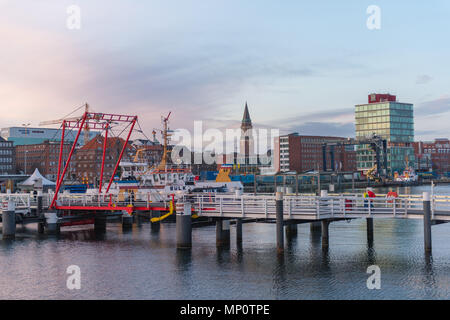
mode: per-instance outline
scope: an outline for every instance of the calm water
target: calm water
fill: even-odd
[[[108,224],[107,233],[103,236],[96,235],[90,228],[63,229],[62,235],[58,238],[37,235],[36,228],[32,225],[24,229],[19,227],[17,239],[12,242],[0,241],[0,299],[424,299],[450,299],[450,224],[433,226],[433,255],[427,258],[423,251],[423,227],[421,221],[387,220],[375,220],[374,248],[368,248],[366,244],[365,220],[358,220],[350,222],[335,222],[330,225],[330,246],[327,252],[322,250],[320,238],[310,233],[309,225],[298,225],[298,236],[287,243],[284,259],[276,255],[275,225],[259,223],[243,224],[244,241],[241,249],[236,249],[234,226],[231,231],[231,248],[227,250],[215,249],[215,226],[193,229],[193,247],[191,251],[177,251],[175,244],[175,224],[163,224],[158,233],[152,233],[149,223],[134,225],[131,231],[123,232],[120,224]],[[368,290],[366,286],[366,268],[374,263],[381,268],[381,290]],[[70,265],[78,265],[81,269],[81,290],[68,290],[66,286],[66,268]],[[436,187],[436,193],[450,194],[450,187]],[[418,187],[407,191],[415,193],[430,190],[425,187]]]

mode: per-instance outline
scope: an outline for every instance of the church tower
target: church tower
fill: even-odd
[[[254,155],[254,147],[252,131],[252,124],[249,113],[248,108],[247,102],[246,102],[242,121],[241,126],[240,150],[240,156],[241,160],[240,163],[246,165],[250,164],[249,158]]]

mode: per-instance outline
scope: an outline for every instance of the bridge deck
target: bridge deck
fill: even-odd
[[[349,195],[320,197],[309,195],[285,196],[283,204],[284,220],[317,220],[339,218],[347,219],[354,218],[384,218],[423,219],[423,201],[421,196],[413,196],[394,198],[379,197],[366,199],[359,195]],[[256,218],[275,219],[275,196],[261,195],[243,195],[239,196],[221,195],[209,196],[197,195],[185,199],[194,202],[194,209],[200,216],[232,218]],[[431,201],[432,215],[432,220],[450,221],[450,197],[444,196],[434,196]]]

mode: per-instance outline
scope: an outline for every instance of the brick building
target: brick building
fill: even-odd
[[[440,175],[446,175],[450,170],[450,143],[449,139],[443,138],[445,139],[437,139],[433,142],[414,142],[413,144],[415,156],[415,166],[416,170],[421,171],[429,171],[430,169]]]
[[[141,162],[146,163],[150,166],[154,166],[159,164],[161,162],[163,154],[163,146],[161,145],[144,145],[146,146],[142,146],[138,147],[134,146],[134,155],[133,160],[136,162]]]
[[[14,150],[13,143],[12,141],[7,141],[4,139],[0,137],[0,174],[8,174],[15,173],[15,154]]]
[[[32,174],[36,168],[40,171],[40,173],[48,179],[55,181],[56,179],[58,164],[60,149],[60,142],[50,141],[47,140],[42,143],[36,144],[21,145],[15,146],[16,164],[16,171],[28,174]],[[63,153],[63,163],[67,158],[72,145],[71,143],[64,144]],[[69,169],[69,173],[73,167],[73,164]]]
[[[323,153],[322,145],[326,142],[342,140],[347,140],[342,137],[318,136],[305,136],[295,133],[275,138],[274,145],[274,156],[273,161],[276,172],[285,172],[294,171],[298,173],[316,170],[323,170]],[[356,153],[353,146],[335,146],[334,151],[334,166],[337,171],[356,171]],[[331,157],[327,156],[327,168],[331,168]]]
[[[75,157],[74,177],[80,181],[87,181],[89,183],[97,184],[99,182],[103,152],[104,137],[99,135],[91,140],[84,146],[77,150]],[[107,139],[107,146],[105,156],[104,176],[103,179],[109,180],[113,172],[114,168],[124,144],[125,140],[117,137],[113,137]],[[122,161],[128,161],[132,160],[134,153],[134,148],[129,144],[123,156]]]

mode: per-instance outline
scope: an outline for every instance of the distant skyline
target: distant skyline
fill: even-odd
[[[354,136],[354,105],[367,102],[367,95],[374,92],[395,94],[400,102],[414,103],[416,140],[430,140],[449,136],[450,106],[449,68],[450,44],[447,40],[450,27],[450,1],[434,0],[433,4],[405,1],[303,1],[207,1],[201,0],[132,2],[128,1],[47,0],[35,1],[0,0],[0,40],[3,44],[0,56],[0,128],[30,123],[36,127],[40,121],[61,118],[87,101],[95,111],[138,115],[148,137],[154,128],[160,126],[160,117],[172,111],[171,128],[192,129],[194,121],[202,120],[212,128],[239,128],[246,100],[254,126],[281,128],[281,133],[296,132],[307,135],[329,135]],[[367,15],[366,10],[370,4],[381,8],[381,30],[369,30],[366,26]],[[81,8],[81,30],[70,30],[66,27],[67,9],[72,4]]]

